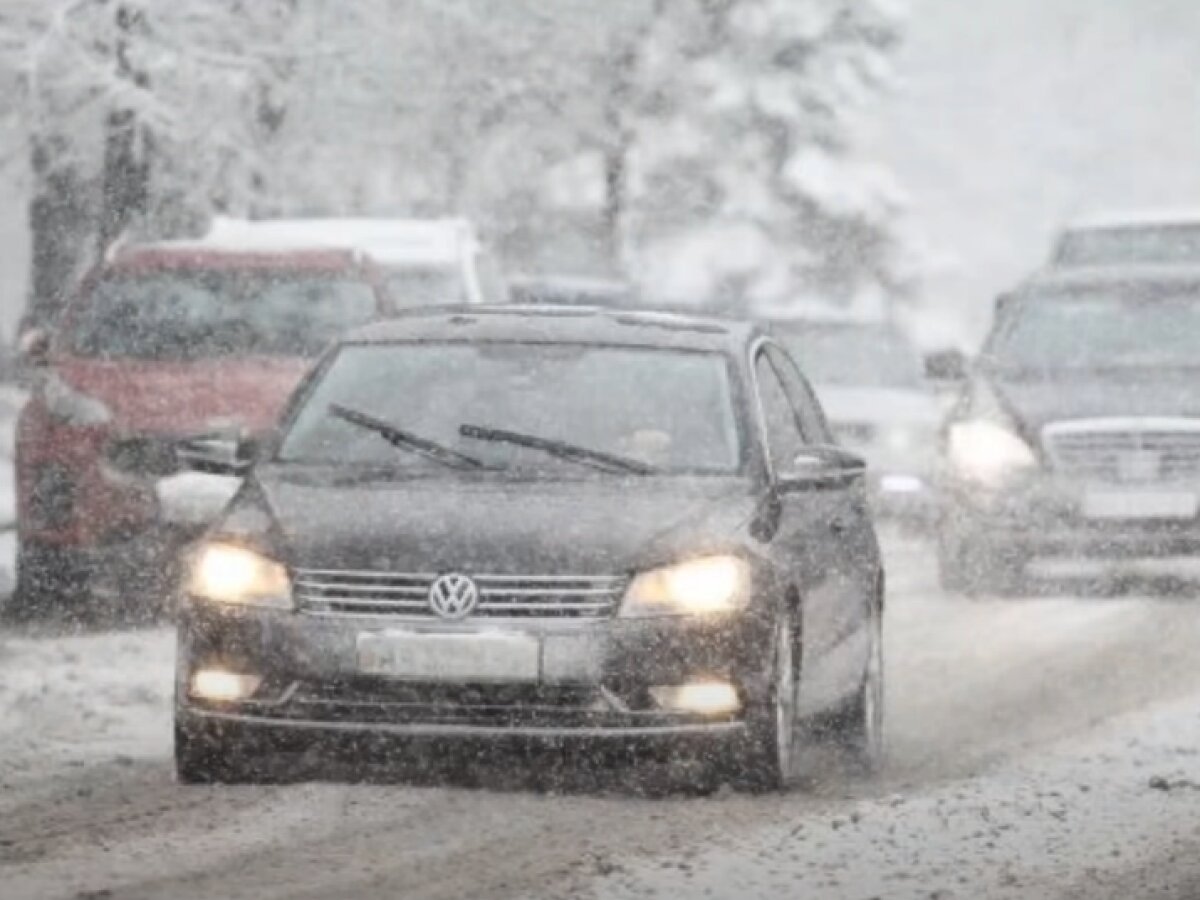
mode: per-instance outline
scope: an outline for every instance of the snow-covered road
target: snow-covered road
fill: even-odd
[[[0,636],[0,898],[598,897],[747,897],[868,898],[1200,896],[1200,603],[1187,596],[966,601],[937,593],[927,546],[897,541],[892,548],[888,635],[890,764],[877,784],[852,783],[824,770],[811,787],[781,796],[645,797],[639,772],[617,769],[598,774],[556,758],[484,760],[473,773],[481,788],[423,773],[378,767],[363,784],[339,782],[336,765],[319,770],[325,781],[280,786],[184,788],[171,780],[169,715],[172,636],[166,629],[119,633]]]

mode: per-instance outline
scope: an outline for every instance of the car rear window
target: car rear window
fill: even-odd
[[[343,331],[368,322],[377,316],[378,305],[372,285],[337,274],[268,271],[184,270],[109,275],[98,282],[70,315],[67,325],[67,345],[78,355],[103,358],[182,359],[238,355],[307,356],[316,355]]]

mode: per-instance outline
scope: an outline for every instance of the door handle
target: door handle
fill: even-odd
[[[829,526],[832,532],[836,534],[843,534],[850,530],[851,524],[846,518],[840,517],[836,517],[829,521]]]

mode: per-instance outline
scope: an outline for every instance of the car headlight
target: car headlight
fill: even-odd
[[[291,584],[286,569],[282,564],[247,548],[225,543],[209,543],[204,545],[191,557],[187,580],[187,592],[192,597],[220,604],[287,609],[292,609]]]
[[[112,414],[108,407],[101,401],[84,393],[71,385],[55,373],[51,373],[46,378],[42,388],[42,399],[48,414],[63,424],[83,427],[104,425],[111,421]]]
[[[636,576],[625,593],[620,614],[625,617],[641,617],[683,615],[700,615],[733,612],[746,607],[750,596],[750,572],[746,561],[734,556],[722,555],[700,558],[642,573]]]
[[[948,436],[948,454],[951,465],[958,474],[987,486],[995,486],[1018,472],[1034,467],[1037,462],[1034,452],[1026,442],[1010,430],[998,424],[984,420],[974,420],[951,425]]]

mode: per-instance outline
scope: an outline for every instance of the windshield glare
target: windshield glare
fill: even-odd
[[[97,283],[69,324],[69,348],[78,355],[107,358],[188,359],[246,354],[280,356],[313,356],[344,330],[371,321],[378,307],[371,285],[334,275],[304,273],[207,271],[168,272],[110,277]]]
[[[807,327],[796,329],[781,329],[778,337],[813,384],[855,387],[919,388],[922,384],[920,365],[914,353],[903,337],[889,328],[877,327]]]
[[[1200,285],[1179,288],[1134,286],[1074,291],[1041,290],[1020,300],[996,333],[984,355],[999,368],[1059,370],[1194,367],[1200,363],[1196,348],[1200,345]]]
[[[575,345],[489,344],[396,344],[346,347],[340,351],[300,409],[281,445],[279,461],[375,466],[446,474],[449,470],[391,445],[377,433],[357,426],[330,412],[330,406],[351,408],[482,462],[485,466],[509,470],[597,475],[597,471],[551,456],[543,450],[475,439],[461,433],[465,424],[520,433],[638,461],[667,473],[732,474],[741,468],[742,448],[732,400],[728,362],[722,354]]]

